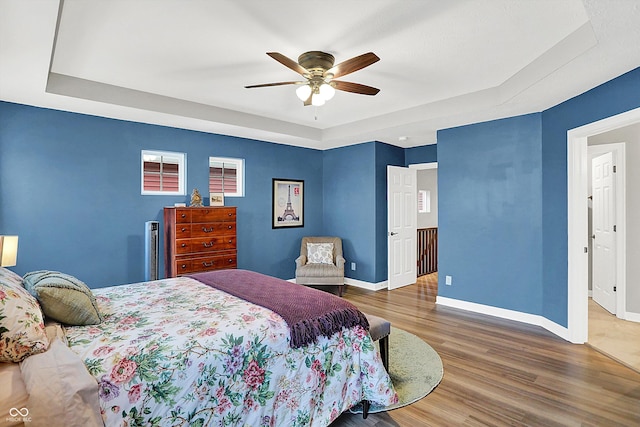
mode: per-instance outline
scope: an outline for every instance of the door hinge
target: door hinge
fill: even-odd
[[[613,173],[616,173],[617,171],[617,167],[615,164],[613,167]]]
[[[613,289],[614,292],[618,291],[617,290],[617,286],[614,286]]]
[[[613,227],[613,231],[616,232],[617,230],[617,228],[615,224]]]
[[[584,253],[588,253],[588,247],[584,247]]]

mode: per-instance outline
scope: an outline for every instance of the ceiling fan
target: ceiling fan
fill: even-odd
[[[296,92],[297,96],[303,101],[305,106],[310,105],[320,106],[333,97],[336,89],[343,91],[367,95],[376,95],[380,90],[376,88],[357,83],[341,81],[336,79],[364,68],[376,62],[381,58],[371,52],[366,53],[334,65],[335,57],[328,53],[320,51],[309,51],[300,55],[297,62],[277,52],[266,52],[269,56],[304,77],[306,81],[289,81],[245,86],[245,88],[254,88],[287,85],[300,85]]]

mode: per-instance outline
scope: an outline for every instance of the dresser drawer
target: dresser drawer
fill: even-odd
[[[194,254],[206,252],[235,249],[236,247],[236,236],[232,235],[227,236],[215,236],[200,238],[195,238],[176,240],[176,254],[179,255]]]
[[[192,212],[190,209],[186,208],[180,208],[175,210],[175,222],[178,223],[190,223],[191,221]]]
[[[175,266],[175,270],[178,275],[182,275],[212,270],[230,268],[237,268],[237,258],[236,253],[232,252],[228,254],[218,254],[213,256],[194,258],[192,259],[176,260]]]
[[[236,231],[236,222],[217,222],[215,223],[183,224],[177,224],[175,233],[176,239],[183,239],[193,237],[206,237],[212,235],[223,235],[227,234],[231,235],[235,235]]]
[[[236,208],[230,208],[218,207],[209,209],[207,208],[201,208],[191,211],[191,223],[202,223],[224,221],[229,221],[236,222]]]

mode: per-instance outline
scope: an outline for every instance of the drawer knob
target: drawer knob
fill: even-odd
[[[186,218],[186,214],[183,213],[181,216],[182,218]]]
[[[232,215],[232,213],[229,213],[228,216],[231,217]]]
[[[230,225],[229,224],[228,229],[232,229],[232,226]]]
[[[232,239],[231,239],[227,242],[231,244],[232,243]]]
[[[185,230],[187,229],[183,227],[181,230],[183,232],[187,231]]]
[[[186,265],[184,264],[182,264],[181,267],[182,269],[186,269]]]
[[[233,263],[234,260],[233,259],[229,259],[228,261],[229,263]]]
[[[183,248],[187,246],[186,243],[182,243],[181,246],[182,248],[183,246]]]

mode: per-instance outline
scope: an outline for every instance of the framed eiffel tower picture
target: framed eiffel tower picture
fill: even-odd
[[[293,180],[273,178],[272,209],[272,228],[279,228],[304,227],[304,180]]]

